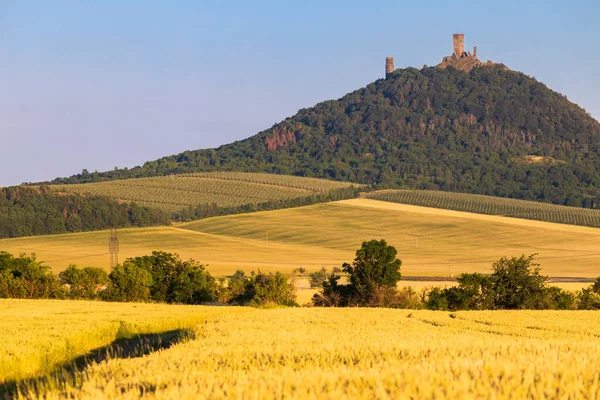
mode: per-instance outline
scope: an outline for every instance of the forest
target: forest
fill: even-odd
[[[102,196],[84,196],[72,194],[66,195],[53,193],[45,186],[35,187],[16,187],[0,188],[0,238],[11,238],[15,237],[88,231],[111,228],[136,227],[170,224],[170,215],[163,211],[141,206],[134,203],[119,202]]]

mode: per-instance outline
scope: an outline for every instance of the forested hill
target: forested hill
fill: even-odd
[[[310,108],[301,110],[294,116],[250,138],[214,149],[190,151],[146,163],[141,167],[56,179],[54,183],[75,183],[213,170],[259,171],[319,177],[408,188],[435,189],[547,201],[556,203],[590,207],[600,201],[600,124],[579,107],[532,78],[499,66],[482,66],[465,73],[451,67],[444,69],[431,68],[398,70],[385,80],[381,79],[338,100],[324,102]]]

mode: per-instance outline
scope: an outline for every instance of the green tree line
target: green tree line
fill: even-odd
[[[5,252],[0,252],[0,298],[57,299],[79,299],[126,302],[154,302],[188,304],[214,303],[260,307],[281,305],[297,307],[294,277],[279,273],[252,273],[247,275],[241,270],[229,277],[217,280],[206,270],[205,266],[194,260],[182,260],[178,255],[156,251],[149,255],[132,258],[117,266],[109,273],[100,268],[71,266],[56,275],[33,255],[22,254],[17,257]],[[377,307],[448,310],[541,309],[600,310],[600,277],[587,288],[577,292],[570,292],[547,284],[547,277],[540,274],[540,268],[534,261],[534,255],[501,259],[492,265],[492,274],[462,274],[458,279],[458,286],[447,288],[434,287],[417,294],[411,287],[397,289],[397,283],[401,277],[401,262],[397,257],[397,251],[384,240],[371,240],[362,244],[352,264],[344,263],[341,269],[336,268],[328,275],[324,269],[310,274],[311,285],[321,289],[312,299],[312,305],[324,307]],[[348,278],[348,283],[340,284],[342,271]]]
[[[426,290],[419,295],[410,287],[398,291],[397,284],[401,277],[400,269],[401,261],[396,258],[397,250],[382,240],[372,240],[364,243],[357,252],[353,264],[343,264],[343,272],[348,273],[349,283],[339,284],[341,276],[333,271],[321,285],[322,289],[313,298],[314,306],[337,307],[380,307],[403,308],[424,308],[434,310],[452,310],[537,309],[600,310],[600,276],[590,287],[574,293],[547,284],[548,277],[541,275],[539,265],[534,262],[534,255],[508,258],[503,258],[492,265],[491,275],[473,274],[462,274],[458,279],[458,286],[447,288],[436,287]],[[321,270],[319,276],[323,276]]]
[[[19,186],[17,187],[0,188],[0,238],[11,238],[15,237],[88,231],[118,227],[138,227],[156,225],[164,225],[170,223],[169,215],[162,211],[140,206],[134,203],[126,203],[99,196],[59,195],[52,193],[45,185],[36,188]]]
[[[44,299],[80,299],[125,302],[152,302],[186,304],[197,304],[218,303],[261,307],[275,305],[296,306],[296,291],[293,280],[288,276],[279,272],[273,273],[252,273],[248,276],[240,270],[227,280],[216,280],[203,265],[194,260],[183,260],[177,255],[155,250],[151,255],[131,258],[118,265],[109,273],[100,268],[92,267],[79,268],[73,264],[57,275],[51,272],[51,268],[38,260],[34,254],[29,255],[23,254],[16,257],[6,252],[0,252],[0,298]]]
[[[173,213],[172,218],[174,221],[183,222],[212,217],[245,213],[283,209],[288,208],[305,206],[314,204],[347,199],[358,197],[362,189],[351,185],[352,187],[333,189],[325,193],[319,193],[304,197],[268,201],[255,204],[251,203],[246,205],[227,207],[219,206],[215,203],[205,204],[201,204],[195,207],[189,207],[179,212]]]

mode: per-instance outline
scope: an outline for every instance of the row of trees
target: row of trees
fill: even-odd
[[[341,276],[335,272],[331,273],[323,283],[321,291],[313,297],[313,304],[317,306],[340,307],[357,306],[370,307],[423,308],[435,310],[477,310],[500,309],[600,309],[600,277],[590,287],[574,293],[547,284],[548,277],[541,275],[539,265],[534,262],[534,255],[501,259],[492,265],[491,275],[473,274],[462,274],[457,280],[459,286],[447,288],[435,287],[425,291],[420,295],[410,288],[397,289],[397,283],[401,277],[400,269],[401,261],[396,258],[398,251],[383,240],[365,242],[357,252],[353,264],[343,264],[343,272],[348,273],[349,283],[339,284]],[[324,276],[324,270],[311,274],[311,282],[318,277]]]
[[[73,265],[56,275],[33,255],[22,254],[17,257],[5,252],[0,252],[0,298],[28,298],[83,299],[128,302],[155,302],[189,304],[219,303],[223,304],[261,306],[276,305],[296,306],[296,291],[293,277],[280,273],[252,273],[248,275],[239,270],[228,279],[216,280],[198,261],[182,260],[179,256],[163,252],[154,252],[150,255],[128,259],[108,273],[102,269],[93,267],[79,268]],[[461,274],[456,287],[428,289],[419,294],[410,288],[396,289],[401,276],[401,262],[397,257],[397,251],[384,240],[372,240],[361,245],[352,264],[343,264],[342,269],[328,274],[323,270],[310,274],[311,285],[322,287],[312,300],[313,306],[332,307],[364,307],[425,308],[435,310],[540,309],[600,309],[600,277],[590,287],[574,293],[547,284],[547,277],[541,275],[539,266],[534,261],[534,255],[501,259],[492,265],[491,275],[473,274]],[[348,275],[347,283],[340,283],[340,271]]]
[[[296,293],[294,285],[287,275],[280,273],[253,273],[247,276],[240,270],[227,281],[214,279],[202,264],[192,260],[182,260],[179,256],[163,252],[153,252],[151,255],[127,259],[124,263],[117,266],[109,273],[100,268],[91,267],[79,268],[73,264],[57,275],[53,274],[50,268],[36,259],[35,255],[22,254],[17,257],[5,252],[0,252],[0,298],[59,299],[78,299],[132,302],[155,302],[189,304],[221,303],[226,304],[262,306],[277,304],[292,306],[296,305]]]
[[[49,190],[48,186],[41,186],[37,188],[21,186],[17,187],[0,188],[0,238],[10,238],[15,237],[87,231],[119,227],[162,225],[170,224],[170,217],[166,212],[141,206],[134,203],[126,203],[100,196],[85,196],[70,194],[59,195]]]
[[[204,218],[261,211],[266,211],[305,206],[314,204],[347,199],[358,197],[361,191],[360,187],[350,186],[352,187],[333,189],[324,193],[315,194],[305,197],[287,199],[273,200],[256,204],[248,204],[237,206],[226,207],[217,205],[217,203],[201,204],[195,207],[189,207],[177,212],[173,213],[172,220],[179,222],[185,222]]]

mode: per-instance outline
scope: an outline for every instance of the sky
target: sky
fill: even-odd
[[[384,76],[385,56],[394,56],[397,68],[431,66],[452,53],[452,33],[465,33],[465,47],[477,46],[479,59],[496,61],[535,77],[600,119],[600,1],[592,0],[414,1],[385,1],[369,2],[362,0],[245,1],[63,0],[0,0],[0,186],[47,180],[79,173],[83,169],[103,171],[117,167],[132,167],[157,158],[187,150],[214,147],[254,135],[304,108],[325,100],[338,98]]]

